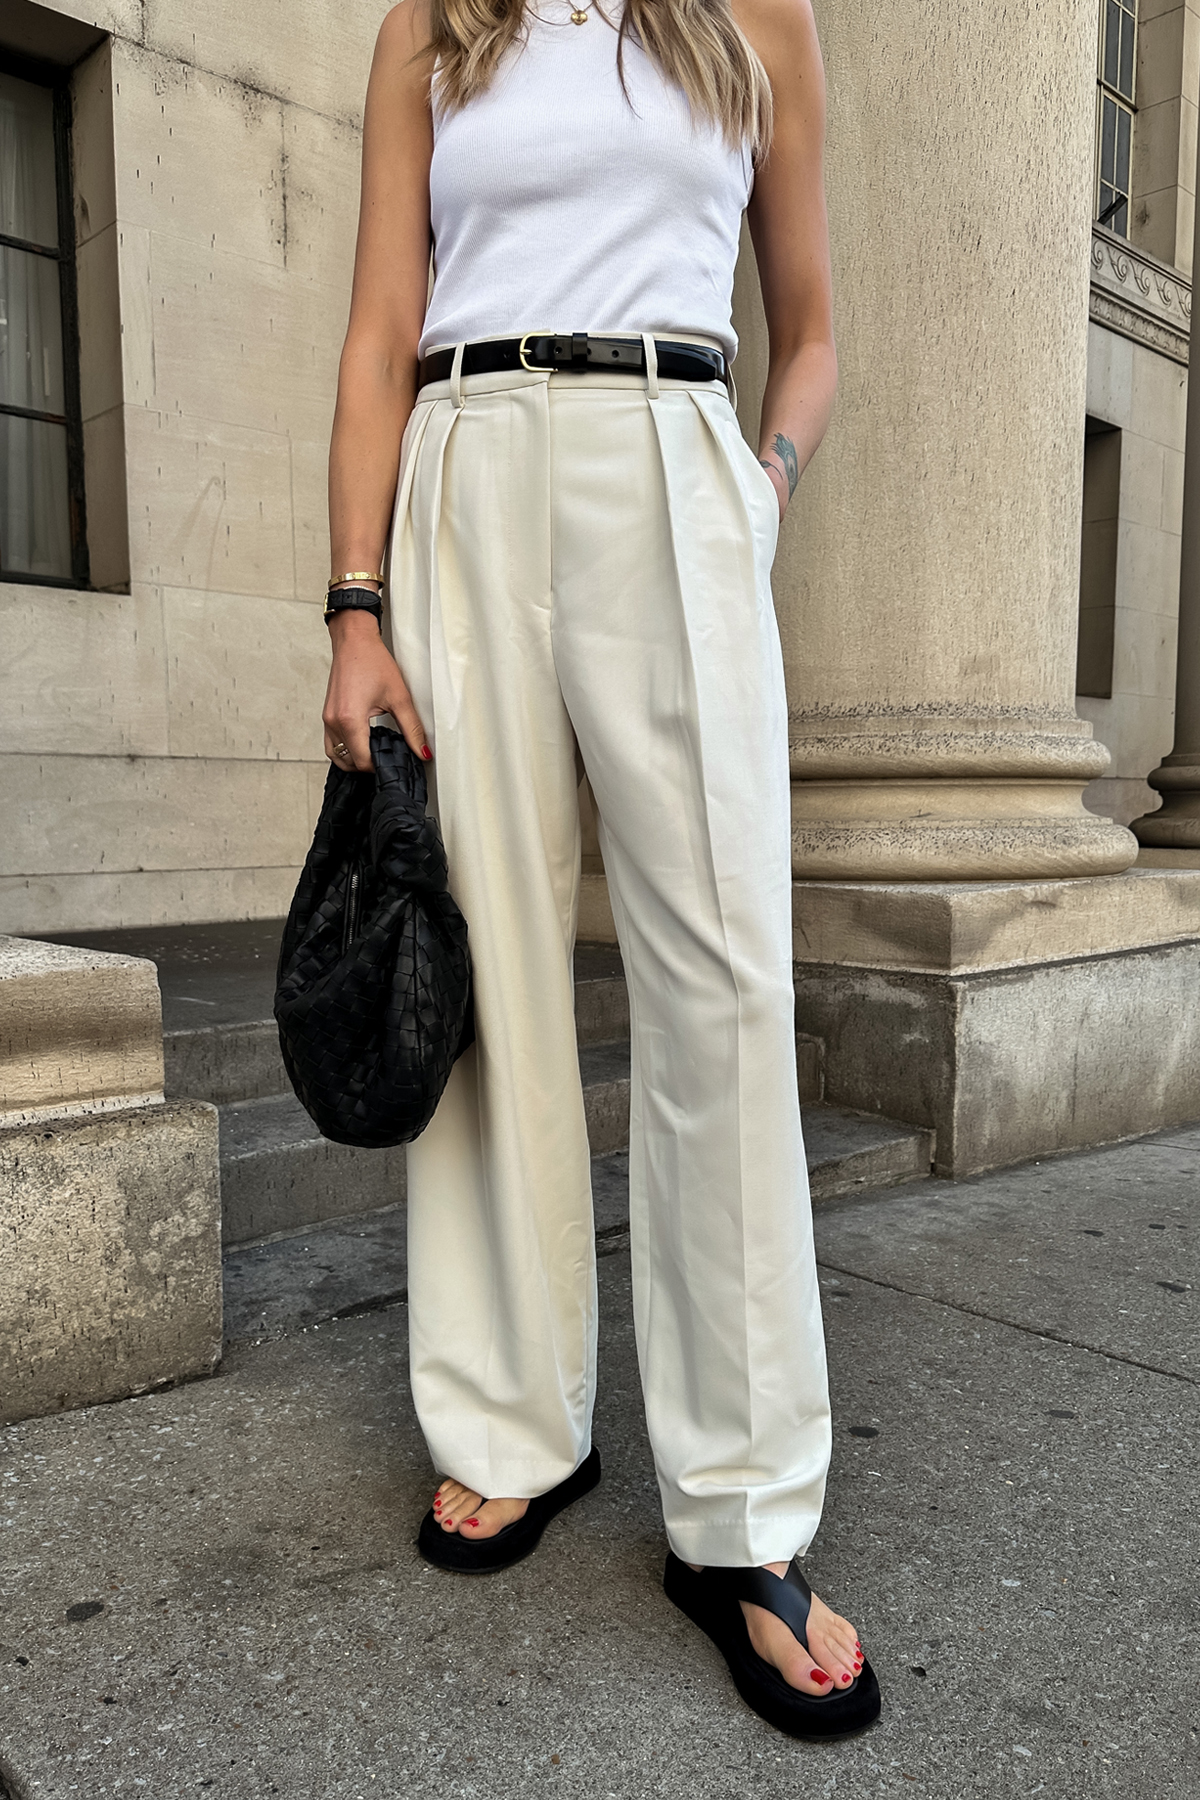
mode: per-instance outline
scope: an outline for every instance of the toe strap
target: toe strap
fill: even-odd
[[[807,1641],[807,1626],[811,1605],[811,1588],[793,1560],[783,1578],[762,1567],[726,1568],[711,1567],[704,1573],[716,1579],[731,1597],[762,1607],[779,1618],[787,1625],[806,1652],[811,1654]]]

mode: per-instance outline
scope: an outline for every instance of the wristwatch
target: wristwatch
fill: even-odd
[[[382,614],[381,596],[371,588],[353,586],[330,590],[327,594],[324,610],[324,617],[326,624],[338,612],[346,610],[365,610],[373,613],[381,630]]]

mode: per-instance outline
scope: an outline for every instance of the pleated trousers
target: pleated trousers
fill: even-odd
[[[458,1063],[431,1125],[408,1152],[409,1276],[412,1393],[435,1467],[486,1496],[535,1496],[566,1478],[590,1450],[598,1317],[589,1153],[575,1036],[572,966],[580,864],[577,788],[581,761],[596,798],[601,846],[629,989],[631,1014],[630,1226],[636,1338],[648,1423],[671,1547],[690,1561],[749,1566],[805,1550],[819,1521],[831,1443],[827,1383],[795,1071],[787,708],[769,577],[778,525],[774,488],[744,441],[724,389],[629,375],[519,373],[458,378],[422,390],[405,436],[389,567],[393,646],[434,748],[430,796],[446,845],[452,890],[469,924],[478,1041]]]

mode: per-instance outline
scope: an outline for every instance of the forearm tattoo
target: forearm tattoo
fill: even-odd
[[[783,467],[787,479],[789,500],[794,493],[798,482],[799,474],[797,453],[793,442],[782,434],[776,433],[773,442],[773,448]],[[765,459],[760,458],[763,468],[770,466]]]

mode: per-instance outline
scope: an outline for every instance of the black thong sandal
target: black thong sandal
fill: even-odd
[[[822,1739],[856,1733],[875,1721],[881,1710],[880,1686],[867,1660],[850,1686],[815,1697],[792,1687],[777,1670],[754,1651],[740,1601],[760,1605],[784,1621],[809,1655],[806,1630],[812,1596],[810,1587],[794,1561],[783,1578],[764,1568],[705,1567],[699,1574],[670,1552],[663,1577],[666,1596],[707,1634],[725,1658],[740,1696],[760,1717],[787,1734],[802,1739]]]
[[[423,1557],[441,1568],[455,1573],[482,1574],[503,1571],[529,1555],[537,1546],[548,1523],[560,1512],[598,1485],[601,1477],[601,1463],[595,1447],[572,1475],[550,1491],[531,1499],[524,1515],[488,1539],[467,1540],[459,1533],[442,1530],[432,1509],[422,1519],[416,1546]]]

